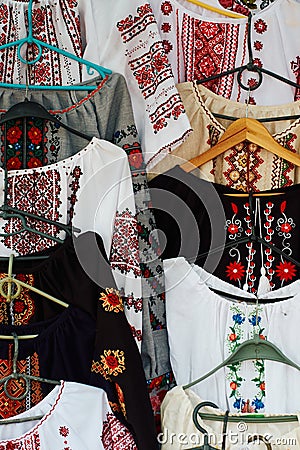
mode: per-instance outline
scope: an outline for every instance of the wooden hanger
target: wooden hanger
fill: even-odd
[[[267,150],[281,158],[282,158],[300,167],[300,156],[282,147],[272,136],[262,123],[259,122],[255,119],[246,117],[238,119],[229,126],[217,144],[205,152],[182,164],[180,167],[187,172],[190,172],[196,168],[215,158],[235,146],[245,141],[255,144],[262,148]]]

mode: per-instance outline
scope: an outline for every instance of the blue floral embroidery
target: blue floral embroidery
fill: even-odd
[[[261,400],[256,397],[255,398],[252,402],[252,405],[256,407],[254,408],[257,410],[264,408],[264,404]]]
[[[238,398],[238,400],[237,398],[233,404],[233,407],[239,410],[240,408],[241,402],[241,398]]]
[[[241,317],[243,316],[239,313],[234,315],[233,314],[232,318],[235,323],[241,324],[245,321],[245,317]]]
[[[254,316],[250,316],[252,317],[248,319],[251,325],[252,324],[254,326],[258,325],[261,321],[261,317],[259,315],[256,319],[256,315],[252,315]]]

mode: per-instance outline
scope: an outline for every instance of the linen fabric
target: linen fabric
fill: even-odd
[[[171,363],[177,385],[183,385],[192,382],[204,375],[224,361],[241,343],[258,335],[262,341],[266,339],[274,344],[296,364],[300,363],[295,343],[299,337],[299,280],[278,290],[257,296],[227,283],[210,274],[197,265],[191,265],[182,257],[164,261],[166,284],[166,311]],[[293,413],[298,410],[300,400],[297,391],[300,374],[296,369],[285,364],[272,361],[256,359],[228,365],[191,388],[200,397],[212,401],[222,409],[237,412]],[[277,394],[280,385],[280,395]]]
[[[105,392],[101,389],[92,387],[77,383],[67,382],[62,382],[60,386],[55,387],[41,402],[27,411],[16,416],[17,420],[39,415],[43,415],[42,419],[33,421],[10,424],[1,427],[0,436],[0,445],[2,449],[17,448],[25,448],[29,450],[38,450],[60,448],[84,449],[105,450],[111,448],[117,448],[127,450],[137,450],[137,447],[131,435],[124,425],[114,416],[108,402]]]
[[[197,175],[204,179],[244,191],[259,191],[284,187],[299,182],[299,168],[293,164],[252,143],[241,142],[216,158],[208,162],[200,167]],[[186,141],[177,148],[154,167],[147,177],[152,178],[166,171],[175,166],[183,163],[204,152],[217,143],[232,121],[214,117],[214,113],[240,118],[246,116],[246,106],[240,103],[226,99],[193,81],[178,84],[177,86],[192,126],[193,131]],[[285,120],[266,122],[262,123],[272,135],[275,140],[289,152],[297,153],[299,148],[299,118],[290,119],[286,118]],[[248,105],[247,110],[248,118],[272,118],[292,116],[297,116],[299,111],[299,100],[294,102],[273,106]]]

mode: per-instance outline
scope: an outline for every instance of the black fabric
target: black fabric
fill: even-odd
[[[139,449],[157,449],[157,443],[153,416],[140,355],[122,308],[106,311],[100,297],[107,294],[106,288],[115,288],[115,283],[107,262],[101,238],[92,233],[85,233],[76,238],[68,238],[64,244],[56,246],[48,251],[50,257],[41,263],[36,261],[15,261],[13,268],[14,274],[33,275],[35,287],[66,302],[71,306],[64,308],[34,293],[30,294],[35,311],[27,325],[0,324],[0,334],[8,335],[15,331],[19,334],[40,334],[36,339],[19,341],[19,360],[24,360],[35,353],[38,355],[40,375],[52,379],[78,382],[104,388],[111,403],[120,406],[120,391],[124,396],[126,421],[120,410],[113,409],[116,414],[128,427],[135,437]],[[124,352],[124,364],[121,371],[110,376],[104,375],[103,365],[100,358],[107,350]],[[0,358],[7,361],[12,345],[0,339]],[[42,383],[43,396],[49,392],[52,386]],[[90,371],[94,361],[99,363],[96,367],[102,366],[102,371]],[[0,262],[1,272],[7,271],[7,263]],[[84,265],[86,273],[79,260],[85,259]],[[90,279],[101,281],[103,287]],[[102,260],[99,264],[99,248],[102,256]]]
[[[252,197],[254,214],[256,224],[251,223],[249,213],[249,197],[231,196],[238,194],[245,194],[237,190],[203,180],[192,174],[184,172],[178,165],[164,174],[158,176],[149,182],[157,226],[160,231],[162,251],[162,259],[184,256],[190,263],[195,263],[222,279],[238,287],[242,287],[247,281],[249,291],[256,294],[263,264],[272,289],[277,289],[298,279],[300,274],[299,267],[288,261],[287,255],[300,262],[300,210],[299,206],[300,185],[294,185],[286,188],[261,192]],[[255,226],[255,234],[284,252],[283,257],[255,242],[250,245],[251,225]],[[248,242],[234,246],[235,240],[250,237]],[[224,243],[232,243],[232,247],[224,249]],[[250,248],[253,244],[250,262],[248,261]]]

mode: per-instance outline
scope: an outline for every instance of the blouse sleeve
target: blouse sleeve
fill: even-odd
[[[169,63],[153,12],[149,3],[138,0],[127,2],[116,0],[113,9],[109,2],[100,2],[96,0],[84,0],[79,4],[85,58],[124,75],[127,82],[132,101],[135,120],[140,137],[146,163],[152,164],[152,160],[162,158],[165,154],[179,145],[191,131],[191,127],[179,94],[176,87],[171,67]]]

